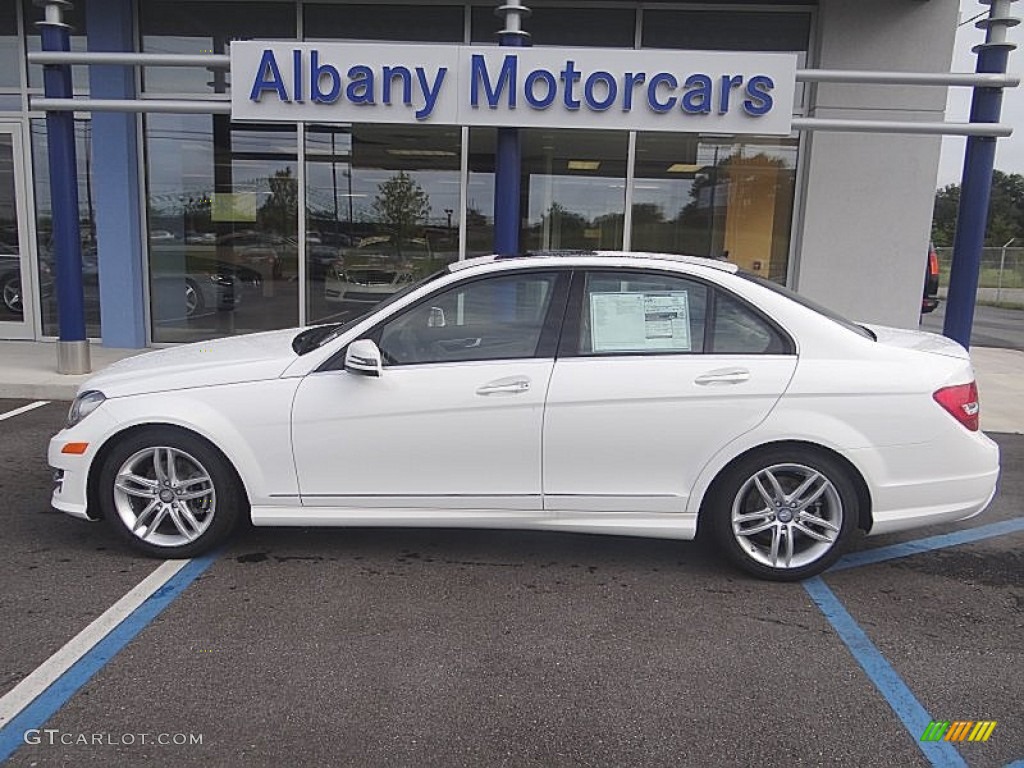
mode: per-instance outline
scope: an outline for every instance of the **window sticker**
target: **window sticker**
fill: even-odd
[[[690,316],[687,290],[659,292],[591,293],[590,298],[591,346],[594,353],[630,351],[691,351]]]

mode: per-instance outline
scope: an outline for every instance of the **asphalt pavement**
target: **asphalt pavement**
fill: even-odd
[[[971,346],[992,347],[1019,350],[1024,350],[1024,310],[999,308],[978,304],[975,309],[971,340]],[[935,311],[922,316],[920,329],[936,333],[942,333],[945,316],[945,299]]]
[[[1024,583],[1024,526],[1024,435],[993,435],[1004,451],[1000,493],[987,513],[963,523],[853,542],[856,552],[893,553],[883,562],[829,572],[821,581],[843,607],[826,615],[804,585],[757,582],[731,569],[702,543],[526,532],[361,529],[245,529],[120,651],[94,661],[94,671],[9,759],[10,766],[733,766],[925,766],[932,764],[904,710],[889,701],[898,682],[930,717],[942,720],[993,720],[998,723],[988,742],[939,745],[964,765],[1001,767],[1024,758]],[[64,417],[66,403],[53,403],[0,422],[0,512],[5,526],[0,542],[0,698],[160,564],[129,552],[105,527],[50,511],[45,445]],[[892,671],[896,683],[878,678],[878,661],[857,662],[848,643],[842,609]],[[942,533],[953,533],[952,544],[916,554],[890,547]],[[183,737],[185,744],[140,743],[140,735]],[[972,543],[956,543],[964,530],[984,537]],[[0,415],[27,402],[0,400]],[[1011,526],[1009,534],[987,535],[999,521]]]

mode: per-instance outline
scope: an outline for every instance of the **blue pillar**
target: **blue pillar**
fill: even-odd
[[[520,205],[521,153],[519,128],[498,128],[495,159],[494,230],[494,252],[502,257],[519,254],[519,234],[521,218]],[[495,12],[506,17],[505,27],[499,34],[499,45],[507,47],[523,47],[528,39],[528,34],[521,31],[521,15],[529,15],[529,9],[515,1],[501,6]]]
[[[993,175],[996,144],[995,137],[968,137],[963,170],[952,264],[943,333],[969,349]],[[991,0],[990,16],[977,25],[987,28],[986,42],[974,49],[978,55],[976,71],[980,73],[1006,73],[1009,52],[1016,46],[1005,41],[1006,28],[1017,22],[1009,17],[1007,11],[1012,0]],[[998,123],[1001,117],[1002,88],[975,87],[972,100],[970,123]]]
[[[54,265],[58,311],[58,372],[68,374],[85,373],[90,370],[89,350],[85,324],[76,157],[73,113],[69,111],[50,111],[46,117],[53,231]],[[70,51],[70,29],[62,20],[62,10],[71,4],[62,0],[56,0],[46,4],[45,20],[39,23],[42,51]],[[44,70],[44,93],[47,98],[72,98],[74,92],[70,65],[45,65]]]
[[[142,241],[137,129],[138,117],[133,113],[114,113],[96,112],[92,118],[92,183],[98,251],[100,307],[103,343],[104,347],[141,348],[146,346],[146,321],[144,300],[144,250]],[[86,7],[89,51],[130,52],[134,50],[133,27],[133,4],[131,0],[103,0],[103,2],[89,2]],[[90,94],[95,99],[136,99],[134,72],[131,67],[92,66],[90,70]]]

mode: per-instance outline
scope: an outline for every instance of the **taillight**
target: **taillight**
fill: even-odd
[[[929,251],[928,265],[930,276],[935,277],[939,275],[939,263],[936,251],[933,249]]]
[[[979,421],[980,407],[976,383],[973,381],[968,384],[956,385],[940,389],[933,394],[933,398],[958,421],[970,431],[977,431],[979,427]]]

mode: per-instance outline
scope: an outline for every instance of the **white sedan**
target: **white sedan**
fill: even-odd
[[[49,463],[57,470],[53,506],[78,517],[105,520],[137,549],[160,557],[191,557],[222,541],[245,515],[257,526],[383,526],[515,528],[691,539],[705,530],[737,565],[758,577],[799,580],[827,569],[858,528],[874,534],[963,519],[983,511],[995,494],[999,448],[978,429],[978,393],[968,353],[956,343],[932,334],[852,324],[777,285],[715,260],[648,254],[592,253],[467,259],[397,293],[348,324],[254,334],[160,350],[119,362],[85,382],[70,410],[68,424],[49,444]]]

